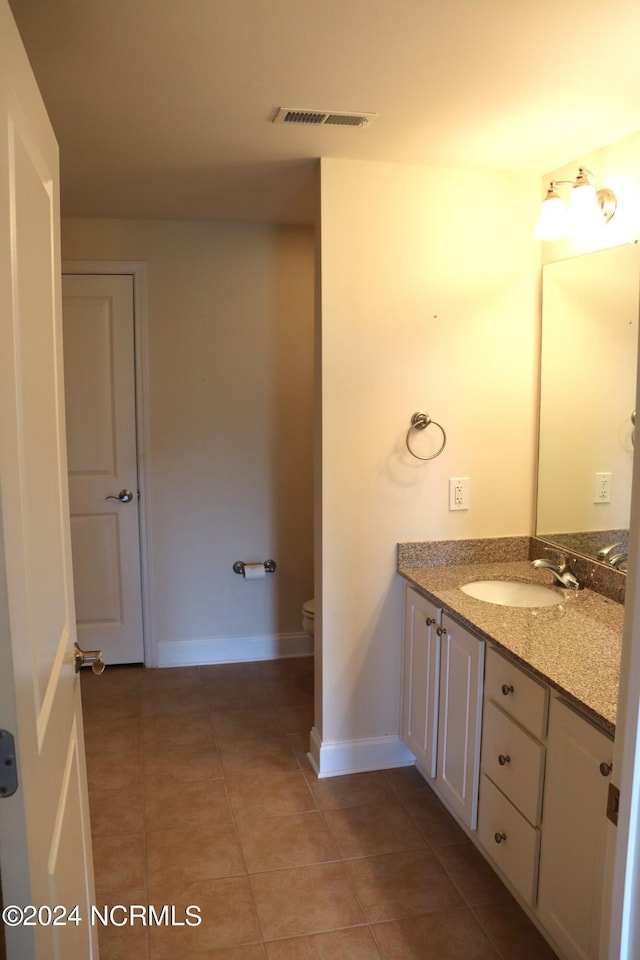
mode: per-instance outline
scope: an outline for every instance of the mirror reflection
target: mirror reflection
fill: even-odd
[[[598,560],[624,572],[626,568],[633,454],[639,305],[640,301],[640,245],[634,244],[605,249],[543,266],[540,419],[536,534],[561,548]]]

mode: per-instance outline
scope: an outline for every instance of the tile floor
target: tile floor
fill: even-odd
[[[305,757],[313,718],[313,664],[309,658],[291,660],[176,669],[110,668],[99,678],[84,673],[82,685],[97,897],[97,904],[175,904],[177,919],[183,919],[186,905],[200,906],[202,926],[111,926],[100,930],[101,960],[426,960],[553,960],[553,953],[413,767],[317,781]]]

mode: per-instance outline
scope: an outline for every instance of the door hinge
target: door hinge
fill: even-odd
[[[13,735],[8,730],[0,729],[0,798],[8,797],[15,793],[18,787],[17,768],[15,753],[15,743]]]
[[[610,783],[608,787],[607,808],[606,814],[608,819],[617,827],[618,821],[620,790],[612,783]]]

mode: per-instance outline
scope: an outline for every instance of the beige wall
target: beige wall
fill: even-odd
[[[316,593],[321,595],[323,628],[322,702],[318,704],[317,726],[324,742],[399,734],[401,583],[395,572],[396,541],[528,534],[532,531],[536,435],[539,247],[531,238],[539,204],[539,177],[530,175],[508,175],[334,160],[321,161],[321,231],[322,459],[319,495],[322,501],[321,568],[316,570]],[[408,455],[404,441],[412,412],[423,408],[447,430],[448,443],[440,458],[424,464]],[[470,477],[471,510],[448,511],[448,477]],[[428,442],[427,436],[416,438],[416,447]]]
[[[68,220],[63,222],[63,255],[65,259],[146,261],[147,266],[151,507],[153,558],[153,621],[158,644],[192,641],[193,649],[208,649],[205,642],[225,638],[279,635],[300,632],[301,605],[313,592],[312,515],[313,325],[314,240],[311,228],[199,223]],[[231,571],[234,560],[276,559],[278,573],[259,583],[248,583]]]

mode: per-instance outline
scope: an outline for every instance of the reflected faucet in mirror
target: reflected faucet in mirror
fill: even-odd
[[[597,558],[608,565],[618,569],[628,561],[628,555],[626,550],[619,548],[624,548],[625,544],[622,540],[608,545],[599,550],[597,554]]]

